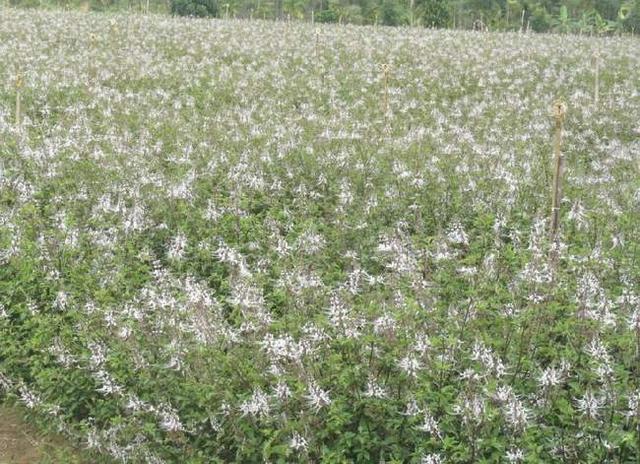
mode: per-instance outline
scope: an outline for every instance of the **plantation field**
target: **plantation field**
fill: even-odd
[[[639,463],[640,459],[640,40],[632,37],[604,38],[263,22],[177,19],[159,16],[107,15],[1,9],[0,14],[0,398],[24,405],[43,428],[57,431],[95,455],[96,462],[195,463],[257,462],[374,463]],[[550,233],[554,149],[565,155],[557,238]],[[560,135],[552,107],[561,98],[567,110]]]

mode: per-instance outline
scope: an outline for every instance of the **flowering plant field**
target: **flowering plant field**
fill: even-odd
[[[640,462],[640,43],[637,38],[482,33],[265,22],[192,20],[157,17],[3,10],[0,18],[0,393],[33,409],[34,417],[97,453],[122,462],[327,462],[473,463],[478,462]],[[550,233],[554,148],[564,155],[557,233]],[[551,108],[562,98],[567,116],[558,128]]]

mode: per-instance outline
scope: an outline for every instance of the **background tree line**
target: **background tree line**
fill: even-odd
[[[282,20],[302,20],[331,23],[374,24],[397,26],[406,25],[444,28],[500,30],[597,34],[640,31],[640,0],[4,0],[14,6],[43,7],[52,6],[75,7],[94,10],[119,10],[124,9],[174,14],[184,16],[254,18]]]
[[[603,34],[640,29],[640,0],[171,0],[171,13],[182,15],[205,16],[257,17],[268,19],[280,19],[309,20],[340,23],[398,25],[422,25],[428,27],[451,28],[485,28],[493,30],[531,30],[541,32],[550,31]]]

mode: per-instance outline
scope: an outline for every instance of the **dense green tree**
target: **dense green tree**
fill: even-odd
[[[532,30],[538,32],[542,32],[550,30],[553,16],[552,15],[546,6],[537,2],[525,1],[523,4],[523,9],[524,13],[521,17],[521,28]]]
[[[423,25],[430,27],[444,27],[448,26],[450,16],[446,0],[420,0],[417,5]]]
[[[407,13],[405,8],[403,8],[403,5],[395,0],[383,0],[381,11],[381,20],[384,25],[396,26],[398,25],[405,24],[407,19]]]
[[[622,22],[626,30],[636,32],[640,31],[640,0],[629,0],[624,3],[620,8],[618,16],[618,20]]]
[[[332,9],[328,8],[320,11],[316,16],[316,20],[321,23],[331,23],[338,22],[339,18],[338,13]]]
[[[177,15],[182,16],[205,17],[214,17],[218,16],[218,5],[216,0],[171,0],[171,13]]]

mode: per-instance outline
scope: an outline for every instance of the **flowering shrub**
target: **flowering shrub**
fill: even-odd
[[[226,21],[3,10],[0,18],[0,391],[85,447],[123,462],[634,462],[640,458],[640,101],[640,58],[636,39],[479,33]],[[560,96],[567,102],[564,193],[557,243],[549,243],[552,130],[551,103]],[[594,107],[591,54],[601,49],[600,103]],[[17,124],[13,108],[19,90],[24,114]],[[15,88],[17,74],[24,75],[24,86]]]

